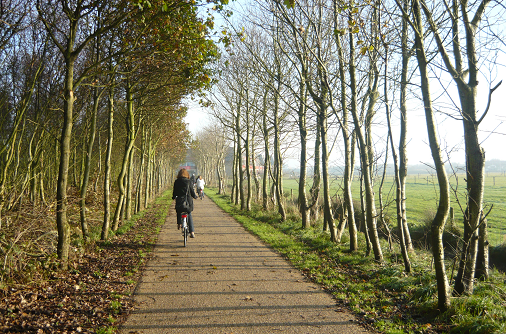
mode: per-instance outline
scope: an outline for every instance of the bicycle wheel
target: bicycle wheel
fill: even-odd
[[[188,232],[187,215],[186,213],[183,213],[182,215],[181,213],[182,231],[182,232],[184,240],[184,246],[185,248],[187,244]]]

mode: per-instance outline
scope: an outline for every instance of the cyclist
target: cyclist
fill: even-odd
[[[192,174],[190,178],[191,186],[193,189],[195,186],[195,182],[196,182],[195,178],[195,174]]]
[[[189,204],[188,217],[188,225],[191,239],[195,237],[194,232],[194,227],[192,218],[191,211],[193,211],[193,198],[198,199],[193,188],[190,180],[188,171],[185,169],[181,169],[178,173],[177,178],[174,183],[172,199],[174,199],[177,197],[186,197]],[[177,226],[179,230],[181,227],[181,216],[179,212],[177,214]]]
[[[200,174],[197,178],[196,184],[197,192],[200,196],[202,200],[204,197],[204,188],[205,182]]]

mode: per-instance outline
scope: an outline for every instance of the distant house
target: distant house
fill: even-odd
[[[233,174],[232,173],[232,167],[234,152],[233,147],[229,147],[226,154],[225,159],[226,173],[229,175]],[[257,174],[259,174],[263,173],[264,169],[264,160],[262,156],[258,155],[257,155],[255,159],[255,170]],[[242,161],[242,167],[244,171],[246,169],[246,165],[245,156],[243,156]],[[249,168],[252,173],[253,171],[253,166],[251,162]]]
[[[190,175],[190,176],[193,174],[198,175],[198,170],[196,164],[192,162],[185,162],[178,166],[178,171],[181,169],[186,169]]]

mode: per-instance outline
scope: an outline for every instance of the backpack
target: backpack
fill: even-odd
[[[177,196],[175,200],[175,209],[177,213],[186,212],[190,212],[190,205],[188,199],[188,188],[189,190],[188,186],[186,190],[186,195],[183,197]]]

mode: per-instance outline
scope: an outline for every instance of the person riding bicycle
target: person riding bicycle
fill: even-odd
[[[191,186],[193,189],[195,186],[195,181],[196,183],[195,174],[192,174],[190,178]]]
[[[196,184],[197,192],[200,196],[201,193],[201,199],[205,198],[204,197],[204,188],[205,182],[200,174],[197,178]]]
[[[193,188],[190,180],[188,171],[185,169],[181,169],[178,173],[177,178],[174,183],[172,199],[175,199],[177,196],[182,198],[186,196],[189,205],[188,214],[188,225],[191,239],[195,237],[194,232],[194,227],[192,218],[191,211],[193,211],[193,198],[198,199]],[[181,227],[181,216],[179,211],[177,214],[177,226],[179,230]]]

